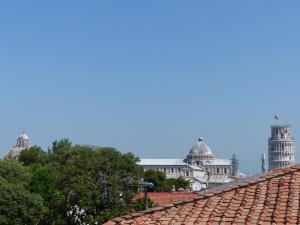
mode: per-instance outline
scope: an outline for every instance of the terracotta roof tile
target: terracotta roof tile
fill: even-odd
[[[149,198],[154,204],[159,205],[165,205],[169,203],[175,203],[180,202],[180,204],[184,202],[182,201],[190,201],[194,198],[198,197],[198,194],[195,192],[153,192],[149,192],[148,195]],[[137,199],[142,198],[144,197],[144,193],[142,192],[140,192],[135,198]]]
[[[131,215],[127,218],[126,216],[109,221],[104,225],[123,224],[150,224],[173,225],[212,224],[210,225],[219,224],[223,225],[232,224],[259,224],[263,225],[268,224],[300,224],[300,164],[283,169],[279,169],[247,179],[234,182],[211,189],[200,192],[198,197],[192,196],[188,199],[180,199],[176,203],[166,205],[154,209]],[[165,202],[160,203],[171,203],[170,198]]]

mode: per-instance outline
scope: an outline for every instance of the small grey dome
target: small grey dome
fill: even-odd
[[[29,140],[29,136],[28,138],[27,134],[23,133],[19,136],[19,139]]]
[[[202,156],[210,156],[210,155],[212,156],[213,154],[211,150],[207,144],[203,141],[203,137],[201,137],[198,139],[198,143],[194,146],[193,146],[189,152],[189,155]]]

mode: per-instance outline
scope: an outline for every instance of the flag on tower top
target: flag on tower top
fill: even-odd
[[[276,115],[275,114],[274,119],[278,120],[280,118]]]

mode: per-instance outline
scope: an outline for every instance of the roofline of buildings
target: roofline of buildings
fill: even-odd
[[[208,198],[216,195],[220,195],[227,192],[230,192],[236,189],[245,187],[267,181],[296,171],[300,171],[300,164],[296,164],[296,165],[289,167],[272,170],[271,172],[264,173],[247,178],[241,179],[237,181],[225,184],[198,192],[199,196],[190,198],[189,200],[180,201],[173,203],[169,203],[163,206],[156,207],[154,208],[137,213],[133,213],[123,216],[112,219],[103,225],[108,225],[117,224],[124,220],[134,219],[141,216],[167,210],[173,207],[179,206],[195,202],[201,199],[208,199]]]

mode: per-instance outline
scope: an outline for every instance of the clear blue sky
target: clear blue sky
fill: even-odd
[[[240,158],[242,172],[251,173],[259,171],[261,153],[267,150],[267,140],[275,112],[279,115],[282,123],[292,123],[297,145],[300,135],[300,107],[299,103],[300,89],[300,3],[296,1],[291,2],[269,1],[169,1],[7,1],[0,3],[0,94],[1,110],[0,139],[1,157],[14,144],[18,136],[24,128],[34,144],[41,145],[45,150],[56,138],[69,137],[74,143],[116,147],[123,152],[131,151],[140,157],[183,158],[201,133],[217,157],[230,157],[234,151]],[[228,139],[239,139],[229,150]]]

